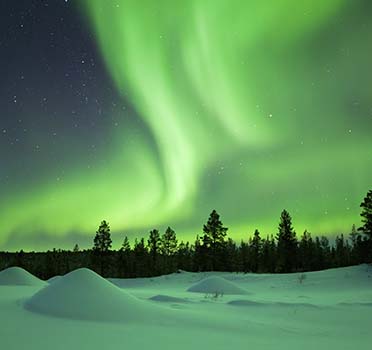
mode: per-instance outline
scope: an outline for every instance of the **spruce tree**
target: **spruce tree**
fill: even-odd
[[[112,242],[110,234],[110,228],[108,223],[104,219],[100,225],[98,229],[94,238],[93,257],[92,255],[93,261],[93,265],[97,267],[101,276],[105,276],[108,264],[107,261],[108,259],[107,254],[111,248]]]
[[[162,235],[161,240],[161,251],[163,255],[168,256],[172,256],[176,253],[177,249],[177,240],[175,231],[172,228],[168,227],[167,228],[164,234]]]
[[[121,247],[120,250],[121,251],[126,253],[130,252],[131,249],[130,246],[129,240],[127,236],[125,236]]]
[[[353,224],[351,229],[351,233],[349,235],[351,242],[351,263],[354,264],[359,264],[364,261],[363,260],[363,243],[361,235],[357,230],[355,225]]]
[[[136,276],[138,277],[142,277],[149,276],[150,274],[148,268],[148,252],[146,248],[144,238],[141,238],[138,242],[137,238],[135,238],[133,251],[134,257],[134,271]]]
[[[327,237],[323,236],[319,237],[316,237],[315,244],[315,258],[314,260],[318,263],[316,263],[312,266],[312,270],[318,270],[331,267],[331,249],[330,245],[329,240]]]
[[[119,269],[120,273],[120,277],[129,277],[131,276],[133,271],[131,259],[131,249],[128,237],[126,235],[119,251],[119,265],[120,263]]]
[[[213,210],[211,213],[207,222],[203,227],[204,236],[203,237],[203,245],[206,250],[210,252],[211,259],[210,264],[212,270],[215,270],[223,268],[219,263],[225,244],[225,239],[227,232],[228,228],[224,227],[216,210]]]
[[[227,241],[224,246],[224,250],[223,252],[224,254],[222,262],[223,262],[223,270],[225,271],[234,272],[232,271],[237,271],[237,267],[239,266],[237,252],[237,248],[235,242],[230,238],[228,238]]]
[[[151,268],[153,273],[158,273],[158,259],[161,245],[161,241],[159,231],[160,230],[154,229],[150,231],[148,242],[148,247],[152,262]]]
[[[169,273],[173,272],[177,269],[177,265],[175,257],[177,250],[177,240],[175,231],[171,227],[167,227],[166,231],[161,237],[161,242],[160,248],[162,255],[163,265],[164,267],[162,272]]]
[[[195,258],[196,257],[192,256],[192,252],[190,247],[189,242],[183,243],[185,242],[181,241],[178,247],[176,255],[177,259],[176,260],[176,265],[178,269],[190,271],[194,270],[194,269],[193,263]]]
[[[360,206],[362,209],[361,215],[363,224],[358,230],[360,231],[367,236],[370,241],[372,241],[372,190],[369,190],[366,196]]]
[[[336,267],[341,267],[348,266],[350,263],[350,247],[347,240],[346,243],[343,234],[339,235],[341,236],[336,236],[335,243],[335,261]]]
[[[194,243],[193,266],[193,270],[198,271],[205,271],[210,270],[212,269],[211,264],[210,247],[210,243],[209,236],[205,235],[201,238],[197,235]]]
[[[311,270],[311,266],[313,262],[314,258],[314,254],[315,248],[311,235],[307,230],[305,230],[300,240],[298,250],[298,262],[302,271],[307,271]]]
[[[278,230],[278,233],[276,237],[278,242],[278,267],[277,265],[278,272],[290,272],[294,270],[297,264],[296,259],[297,247],[297,243],[296,234],[292,226],[292,220],[290,215],[287,210],[283,210],[281,214]]]
[[[94,240],[94,250],[100,252],[104,253],[109,251],[112,245],[112,243],[109,224],[104,220],[103,220],[100,225],[96,233]]]
[[[249,245],[245,242],[242,239],[241,242],[239,252],[240,264],[243,272],[245,273],[250,272],[250,260]]]
[[[251,271],[253,272],[257,272],[259,268],[260,264],[261,257],[262,251],[262,243],[259,231],[256,229],[254,233],[253,237],[250,243],[251,267]]]

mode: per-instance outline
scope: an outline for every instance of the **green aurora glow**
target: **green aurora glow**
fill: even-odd
[[[135,126],[128,124],[117,131],[113,130],[110,149],[100,170],[92,172],[83,167],[71,168],[62,184],[41,183],[26,192],[13,195],[0,207],[1,226],[0,247],[14,231],[30,235],[39,231],[62,237],[69,232],[76,231],[92,236],[100,220],[106,218],[116,233],[122,233],[116,244],[127,231],[145,235],[149,227],[172,225],[182,239],[193,239],[211,210],[217,208],[233,239],[247,238],[257,226],[263,234],[275,233],[280,212],[284,207],[291,213],[298,233],[306,228],[317,235],[348,231],[353,223],[359,224],[359,204],[371,184],[372,158],[372,88],[368,74],[372,60],[372,20],[366,21],[363,11],[364,2],[340,0],[273,0],[269,1],[203,0],[170,1],[166,0],[85,0],[78,9],[89,22],[111,77],[119,93],[129,99],[147,127],[132,137]]]

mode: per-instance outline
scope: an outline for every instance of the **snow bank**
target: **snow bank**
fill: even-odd
[[[248,294],[245,290],[238,286],[234,283],[229,281],[224,278],[216,276],[211,276],[213,277],[208,277],[191,286],[187,291],[192,292],[206,293],[210,293],[215,294],[215,293],[224,294],[241,295]]]
[[[121,322],[126,322],[156,319],[156,314],[151,306],[127,293],[89,269],[82,268],[69,273],[50,284],[38,292],[24,303],[24,306],[27,310],[52,316],[66,318],[82,320]]]
[[[19,267],[10,267],[0,272],[0,285],[20,285],[41,287],[47,284],[33,275],[27,271]]]

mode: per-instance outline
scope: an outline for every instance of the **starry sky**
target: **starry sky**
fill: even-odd
[[[285,207],[291,214],[298,235],[306,228],[314,234],[332,235],[349,232],[352,224],[360,225],[359,204],[372,185],[372,85],[371,80],[372,44],[372,3],[368,0],[267,0],[187,0],[183,1],[159,0],[2,0],[0,7],[0,250],[72,248],[75,243],[89,248],[100,221],[105,218],[111,225],[115,248],[121,243],[125,234],[132,238],[147,235],[150,228],[172,226],[180,239],[193,240],[213,208],[220,213],[231,237],[237,240],[247,239],[257,227],[263,235],[275,233],[281,210]]]

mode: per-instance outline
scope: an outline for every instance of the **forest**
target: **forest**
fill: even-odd
[[[211,212],[207,221],[203,226],[201,235],[197,235],[194,243],[178,241],[176,233],[170,226],[162,234],[156,229],[151,230],[147,238],[136,238],[132,247],[126,235],[119,250],[113,250],[109,223],[103,219],[93,239],[93,248],[81,250],[77,244],[70,250],[55,249],[45,252],[0,252],[0,270],[13,266],[20,266],[42,279],[48,279],[57,275],[63,275],[78,268],[85,267],[95,271],[104,277],[121,278],[148,277],[178,272],[182,270],[197,272],[202,271],[216,271],[266,273],[278,273],[305,272],[372,262],[372,190],[370,190],[360,205],[362,226],[358,228],[353,224],[347,237],[343,234],[337,235],[333,243],[325,236],[313,236],[306,230],[298,237],[293,227],[290,213],[286,209],[281,212],[276,235],[267,235],[263,238],[258,229],[247,241],[236,242],[227,236],[228,228],[224,226],[216,209]]]

